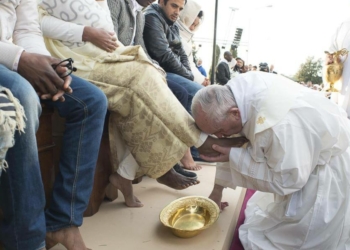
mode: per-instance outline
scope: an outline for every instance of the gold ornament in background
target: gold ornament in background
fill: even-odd
[[[343,49],[333,53],[330,53],[327,51],[324,52],[329,55],[333,58],[333,63],[328,65],[326,65],[326,73],[325,77],[326,81],[330,84],[330,88],[325,91],[330,92],[339,92],[339,90],[334,87],[334,83],[340,79],[342,75],[343,69],[343,62],[346,60],[349,52],[347,49],[343,48]],[[342,63],[341,58],[342,56],[346,56]]]

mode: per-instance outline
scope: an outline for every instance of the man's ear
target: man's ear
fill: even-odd
[[[239,110],[238,107],[234,107],[229,110],[229,114],[231,114],[234,118],[239,119],[241,118],[241,115]]]

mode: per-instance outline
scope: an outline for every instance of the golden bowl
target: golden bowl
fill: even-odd
[[[160,214],[160,221],[167,227],[171,228],[172,232],[177,236],[183,238],[188,238],[193,237],[198,234],[202,231],[210,227],[218,218],[220,213],[220,209],[215,202],[208,198],[200,196],[189,196],[180,198],[172,202],[163,209]]]

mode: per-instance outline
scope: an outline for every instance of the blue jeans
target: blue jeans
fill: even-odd
[[[166,77],[167,81],[172,81],[177,83],[187,90],[188,94],[188,103],[186,109],[190,114],[192,113],[191,110],[192,100],[194,96],[203,86],[199,84],[181,76],[176,74],[167,72],[167,76]]]
[[[186,89],[181,86],[181,85],[170,79],[168,79],[167,82],[169,88],[173,93],[178,100],[187,111],[188,103],[188,93]]]
[[[0,177],[0,206],[3,211],[4,219],[0,225],[0,240],[4,243],[6,250],[18,249],[35,250],[45,246],[44,242],[46,231],[53,231],[72,226],[78,226],[82,224],[83,214],[88,204],[93,184],[94,171],[98,155],[99,148],[107,106],[107,101],[105,96],[97,87],[73,75],[72,85],[73,93],[65,95],[66,102],[59,102],[45,101],[46,104],[56,108],[61,116],[66,118],[66,127],[63,139],[63,143],[59,166],[61,171],[56,178],[54,184],[52,200],[46,212],[44,213],[45,199],[38,158],[36,139],[35,135],[38,128],[41,109],[39,98],[29,82],[16,73],[0,65],[0,85],[9,88],[15,97],[17,97],[24,108],[27,119],[25,133],[20,134],[16,131],[15,138],[15,145],[8,150],[6,157],[9,167]]]
[[[188,99],[187,106],[184,106],[187,111],[191,114],[192,114],[191,110],[192,100],[194,96],[203,86],[199,84],[181,76],[176,74],[167,72],[167,76],[166,78],[168,82],[173,81],[177,83],[186,89],[188,93]],[[197,149],[193,146],[192,148],[191,146],[191,155],[194,157],[199,158],[199,153]]]

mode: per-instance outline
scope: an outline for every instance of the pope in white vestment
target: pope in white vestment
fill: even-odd
[[[237,132],[248,138],[250,142],[246,148],[233,148],[213,147],[222,154],[217,157],[203,157],[207,160],[226,162],[218,165],[214,190],[210,197],[220,205],[223,187],[235,188],[237,186],[258,190],[249,201],[245,212],[246,220],[239,230],[240,239],[245,249],[285,250],[294,249],[315,249],[319,250],[350,249],[350,209],[349,205],[350,193],[350,123],[345,112],[341,108],[324,97],[320,93],[301,86],[282,76],[260,72],[250,72],[236,77],[225,86],[210,86],[199,91],[193,100],[192,109],[196,123],[202,131],[222,138]]]
[[[350,118],[350,57],[348,60],[346,56],[342,56],[340,61],[344,64],[343,73],[341,79],[334,85],[340,92],[336,99],[337,99],[338,105],[342,107],[346,111],[349,118]],[[329,53],[333,53],[343,49],[344,48],[350,51],[350,18],[348,20],[342,23],[337,29],[331,40],[330,46],[328,50]],[[326,65],[328,62],[328,58],[325,61]]]

